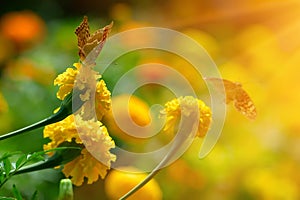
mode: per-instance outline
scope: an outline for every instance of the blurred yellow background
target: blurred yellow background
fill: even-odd
[[[114,20],[113,34],[136,27],[153,26],[170,28],[186,34],[194,39],[206,49],[215,62],[224,78],[241,83],[256,105],[258,114],[256,120],[250,121],[235,110],[233,106],[228,107],[226,122],[220,139],[214,149],[205,159],[198,160],[198,152],[202,141],[197,138],[182,158],[160,172],[155,178],[162,192],[163,199],[201,199],[205,200],[236,199],[291,200],[300,199],[300,122],[299,118],[300,108],[300,1],[296,0],[231,0],[223,1],[219,0],[207,1],[200,0],[132,1],[113,2],[105,1],[101,4],[96,1],[85,1],[47,2],[49,10],[42,3],[14,6],[13,1],[0,9],[0,134],[22,127],[48,116],[60,104],[55,98],[56,89],[52,83],[55,76],[78,59],[76,41],[74,30],[85,14],[90,17],[92,31]],[[163,63],[174,63],[174,67],[191,80],[199,93],[203,92],[198,81],[183,63],[166,55],[150,56],[133,56],[119,60],[116,67],[131,66],[148,61]],[[33,182],[22,189],[25,177],[15,177],[21,191],[34,191],[37,187],[43,199],[53,199],[57,192],[57,183],[62,174],[48,170],[44,174],[51,174],[52,178],[36,178],[37,174],[23,176],[28,177],[34,176]],[[42,130],[37,130],[15,139],[0,142],[0,152],[19,150],[26,152],[35,151],[43,147]],[[75,189],[75,199],[85,199],[88,194],[91,199],[107,199],[103,185],[105,181],[101,180],[93,185],[86,185]],[[154,87],[149,87],[140,92],[139,97],[148,104],[155,103],[156,99],[152,97]],[[146,71],[135,78],[164,78],[164,73]],[[113,87],[115,80],[114,74],[107,72],[103,76],[109,88]],[[54,194],[47,198],[47,190]],[[2,194],[10,193],[7,188]],[[143,40],[146,38],[135,38],[135,40]],[[162,94],[161,98],[165,101],[166,97]],[[118,183],[114,188],[118,191]]]

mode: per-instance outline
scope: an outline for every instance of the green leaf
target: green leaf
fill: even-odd
[[[6,153],[8,152],[4,153],[1,157],[0,155],[0,161],[2,161],[6,159],[7,158],[14,156],[14,155],[23,154],[22,152],[18,151],[16,152]]]
[[[17,159],[15,168],[18,169],[24,164],[26,163],[24,162],[28,159],[26,159],[26,155],[24,154],[22,155]]]
[[[30,161],[38,162],[39,161],[43,161],[45,160],[44,155],[45,154],[44,151],[40,151],[42,152],[36,152],[32,154],[27,156],[27,160]]]
[[[7,158],[3,160],[5,176],[8,177],[9,177],[10,172],[12,168],[12,166],[10,160]]]
[[[13,190],[12,191],[14,195],[17,200],[22,200],[23,199],[20,192],[18,190],[15,185],[14,183],[13,186]]]
[[[9,157],[8,153],[4,153],[1,157],[0,155],[0,161],[2,161],[8,157]]]

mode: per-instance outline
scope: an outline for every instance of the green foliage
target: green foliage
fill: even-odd
[[[0,158],[0,175],[1,173],[0,180],[0,188],[14,175],[24,166],[27,164],[34,162],[44,161],[44,156],[46,152],[44,151],[40,151],[42,152],[36,152],[32,154],[24,154],[20,152],[6,153],[3,154]]]
[[[20,191],[17,188],[15,184],[13,184],[12,192],[13,192],[14,197],[0,197],[0,200],[23,200],[23,198]],[[31,200],[37,200],[37,191],[35,191],[30,199]]]
[[[25,154],[21,152],[4,153],[4,154],[0,156],[0,188],[11,178],[15,175],[27,172],[35,171],[48,168],[59,165],[59,164],[64,162],[65,160],[70,159],[64,154],[67,154],[72,157],[72,160],[81,150],[79,147],[69,146],[66,147],[60,147],[45,151],[41,151],[30,154]],[[15,198],[0,197],[0,199],[18,199],[16,200],[22,199],[21,195],[16,186],[14,184],[12,191]],[[30,199],[34,200],[37,199],[37,191],[35,191]],[[55,151],[55,154],[51,157],[49,157],[45,154]]]
[[[18,190],[15,184],[13,186],[13,190],[12,190],[14,195],[17,200],[22,200],[23,199],[20,192]]]

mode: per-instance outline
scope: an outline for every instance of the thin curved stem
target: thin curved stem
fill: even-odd
[[[161,161],[151,172],[147,177],[132,189],[127,193],[120,198],[119,200],[124,200],[131,196],[145,185],[163,168],[172,158],[180,148],[188,139],[190,135],[193,135],[197,129],[197,127],[195,127],[195,119],[192,115],[188,117],[183,117],[183,121],[182,125],[181,130],[179,130],[172,145],[170,150]]]
[[[140,189],[146,184],[161,170],[164,165],[168,163],[168,162],[172,157],[174,153],[176,153],[177,148],[176,150],[175,144],[174,146],[173,144],[172,148],[159,164],[156,166],[154,170],[153,169],[149,175],[141,182],[127,193],[120,198],[120,200],[124,200],[128,198],[128,197],[132,195]]]

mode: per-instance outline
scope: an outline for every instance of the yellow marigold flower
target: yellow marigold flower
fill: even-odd
[[[73,66],[76,68],[69,68],[63,73],[59,75],[54,81],[54,85],[58,85],[59,89],[57,93],[57,98],[62,100],[70,93],[71,93],[74,88],[75,87],[81,91],[80,97],[83,102],[90,100],[91,96],[95,95],[95,106],[97,116],[100,121],[106,112],[110,110],[111,104],[111,97],[110,99],[111,93],[107,88],[104,80],[98,81],[101,77],[99,73],[93,70],[90,66],[84,66],[83,68],[81,63],[75,63]],[[95,90],[95,94],[91,94],[93,88],[96,80],[97,82]],[[94,108],[90,108],[87,104],[85,110],[90,110],[88,109],[94,110]]]
[[[86,150],[88,149],[83,149],[81,153],[81,155],[65,165],[62,171],[65,175],[67,177],[72,176],[71,180],[74,185],[79,186],[84,182],[84,177],[88,177],[88,184],[92,184],[92,183],[97,181],[99,177],[99,176],[103,179],[106,175],[109,168],[100,162],[92,155]]]
[[[74,115],[71,115],[69,116],[63,120],[56,123],[45,126],[44,133],[44,138],[48,138],[52,141],[47,144],[44,145],[44,149],[47,150],[54,148],[55,148],[65,141],[70,142],[74,139],[76,143],[82,144],[82,142],[77,132],[77,130],[74,121]]]
[[[109,198],[113,200],[116,200],[126,193],[139,183],[146,178],[147,174],[141,173],[135,173],[125,172],[126,171],[138,171],[134,169],[124,168],[124,172],[121,171],[114,170],[110,172],[105,181],[105,191]],[[152,179],[143,187],[127,199],[130,200],[141,200],[139,199],[148,200],[158,200],[162,199],[162,193],[160,188],[158,184],[155,180],[156,179]]]
[[[92,183],[98,180],[99,177],[104,178],[108,170],[112,161],[115,161],[116,156],[110,153],[110,149],[116,147],[113,141],[109,135],[106,128],[102,124],[102,123],[93,119],[89,120],[83,120],[79,114],[76,115],[71,115],[63,120],[59,122],[46,126],[44,130],[44,137],[48,137],[52,140],[48,144],[44,145],[44,149],[46,150],[57,147],[62,143],[66,141],[70,142],[74,141],[79,144],[84,144],[85,148],[81,151],[81,155],[72,161],[66,164],[62,170],[66,177],[72,176],[71,177],[73,184],[78,186],[82,184],[85,176],[88,180],[88,184]],[[97,156],[96,159],[93,155]]]
[[[179,124],[181,116],[182,115],[186,116],[187,117],[198,110],[199,114],[199,122],[197,134],[198,137],[204,137],[209,128],[211,121],[211,112],[210,108],[206,106],[204,102],[195,98],[191,96],[186,96],[184,97],[180,97],[176,99],[174,99],[166,103],[165,106],[164,110],[162,112],[163,115],[166,115],[166,123],[164,129],[164,131],[173,132],[175,131],[175,127]]]
[[[62,100],[73,90],[75,85],[79,90],[80,90],[84,92],[81,96],[81,100],[86,102],[89,98],[91,96],[87,94],[90,92],[89,87],[93,87],[96,80],[100,79],[101,75],[97,72],[93,70],[92,70],[90,66],[84,66],[83,68],[81,63],[74,63],[74,68],[67,68],[67,70],[63,73],[59,75],[58,76],[54,81],[54,85],[58,85],[59,89],[57,93],[57,97],[61,100]]]

